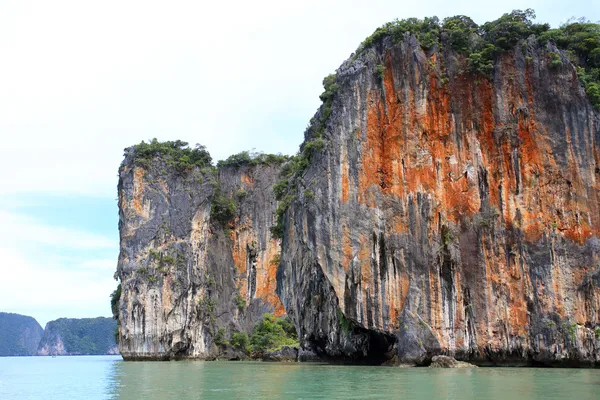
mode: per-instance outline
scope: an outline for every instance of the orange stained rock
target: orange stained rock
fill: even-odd
[[[475,222],[474,215],[483,212],[484,199],[492,208],[489,224],[501,226],[509,232],[523,232],[525,241],[533,243],[548,239],[550,234],[563,236],[579,244],[599,233],[600,217],[600,182],[586,182],[588,172],[580,170],[574,150],[582,144],[568,141],[567,169],[555,158],[548,125],[535,112],[530,65],[524,86],[510,75],[515,73],[514,60],[507,56],[502,62],[503,83],[495,88],[491,81],[464,74],[442,87],[436,72],[437,56],[431,56],[433,66],[421,65],[428,74],[413,73],[410,80],[398,82],[397,67],[388,53],[385,57],[385,69],[382,82],[367,91],[366,123],[357,143],[361,146],[356,187],[348,180],[348,159],[344,148],[341,153],[341,203],[356,202],[367,208],[376,208],[372,215],[385,215],[385,234],[407,233],[407,212],[388,213],[386,201],[391,198],[407,209],[408,201],[420,195],[429,197],[433,210],[427,226],[419,218],[415,223],[417,232],[427,232],[430,238],[439,235],[439,226],[449,223],[457,229],[466,221]],[[522,259],[518,249],[512,254],[514,243],[497,244],[497,240],[510,240],[487,229],[475,228],[483,249],[472,265],[460,265],[453,274],[455,293],[453,315],[445,315],[449,308],[442,301],[439,271],[430,269],[428,279],[424,279],[420,301],[429,302],[426,315],[420,316],[429,323],[442,344],[466,348],[467,323],[462,288],[465,282],[464,268],[476,270],[478,293],[471,292],[471,300],[476,306],[475,331],[468,333],[481,347],[490,346],[500,349],[510,337],[527,336],[530,324],[527,303],[535,290],[541,306],[546,313],[556,312],[564,316],[572,311],[563,309],[571,294],[559,260],[553,260],[552,279],[546,288],[541,280],[531,281],[526,258]],[[341,234],[337,246],[342,269],[333,286],[341,286],[355,252],[361,268],[360,288],[364,304],[367,295],[391,325],[403,309],[410,278],[404,273],[383,278],[373,272],[371,264],[370,232],[358,232],[346,221],[342,221]],[[581,309],[592,308],[591,301],[582,297],[574,300]],[[374,291],[376,283],[385,287],[386,298],[376,298]],[[453,333],[446,324],[445,317],[453,320]],[[379,326],[381,316],[375,314],[373,323]],[[575,141],[580,140],[567,131],[565,135]],[[359,243],[352,243],[351,237],[358,238]],[[593,148],[594,160],[600,159]],[[487,190],[480,194],[482,185]],[[578,316],[583,321],[584,313]]]
[[[232,257],[234,261],[234,264],[237,269],[237,273],[238,279],[237,284],[240,294],[244,299],[248,299],[248,284],[247,277],[248,279],[247,262],[247,246],[250,241],[251,244],[251,237],[249,240],[247,231],[243,230],[240,231],[236,229],[234,232],[235,238],[233,242],[233,246]]]
[[[349,169],[347,153],[345,146],[342,149],[341,172],[342,196],[342,202],[344,203],[348,202],[349,194]]]
[[[162,307],[167,313],[173,309],[172,298],[172,293],[171,286],[173,282],[171,275],[167,274],[164,278],[161,293]]]
[[[253,187],[254,183],[254,177],[252,176],[247,172],[242,172],[240,178],[241,182],[245,185],[251,187]]]
[[[278,265],[274,261],[279,253],[279,245],[278,241],[274,239],[270,239],[266,251],[259,253],[256,259],[256,283],[255,298],[259,298],[274,307],[274,315],[278,317],[285,314],[285,310],[275,291],[276,287],[276,273]],[[234,241],[232,256],[238,271],[238,275],[237,286],[242,297],[248,300],[248,247],[255,246],[256,240],[248,225],[245,229],[236,229],[233,243]]]
[[[509,282],[509,308],[508,312],[509,318],[509,325],[511,330],[510,334],[514,336],[528,335],[529,325],[529,321],[526,302],[524,297],[525,293],[525,286],[522,280]]]
[[[367,287],[371,283],[370,250],[370,246],[369,239],[367,235],[363,233],[359,233],[359,241],[360,245],[358,255],[358,261],[361,267],[361,280]]]
[[[441,288],[439,278],[439,273],[437,269],[431,266],[429,269],[429,280],[428,278],[430,297],[430,305],[431,315],[429,323],[440,342],[442,339],[441,331],[443,327],[441,292]]]
[[[275,261],[280,252],[279,247],[279,242],[275,239],[271,239],[262,257],[257,259],[257,285],[256,296],[262,299],[274,307],[274,315],[277,317],[281,316],[285,314],[285,310],[279,298],[276,294],[276,274],[278,265]]]
[[[143,215],[143,204],[144,186],[145,188],[144,181],[144,177],[145,173],[144,169],[138,167],[134,167],[133,192],[133,206],[136,211],[139,215]]]

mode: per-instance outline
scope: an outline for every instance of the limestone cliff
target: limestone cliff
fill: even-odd
[[[271,188],[279,177],[279,164],[227,166],[220,168],[190,166],[182,168],[169,160],[167,154],[156,154],[144,162],[138,161],[135,148],[129,148],[120,170],[119,186],[120,228],[121,245],[117,275],[121,282],[121,293],[118,308],[120,351],[125,359],[214,358],[221,355],[237,357],[231,349],[224,350],[217,342],[229,339],[234,332],[251,332],[256,321],[265,313],[284,314],[284,308],[275,293],[275,276],[280,250],[279,242],[271,237],[269,230],[276,204]]]
[[[221,165],[216,169],[202,153],[168,155],[169,148],[151,152],[144,146],[128,149],[120,170],[119,189],[121,249],[117,274],[123,285],[117,309],[120,349],[125,359],[148,359],[237,357],[230,348],[215,345],[217,338],[251,330],[262,312],[286,313],[294,320],[301,346],[299,358],[371,363],[426,365],[439,353],[481,365],[597,365],[600,361],[600,114],[592,104],[600,105],[600,30],[593,23],[559,31],[530,22],[531,11],[511,13],[480,28],[466,17],[399,21],[381,27],[324,83],[323,104],[311,121],[298,155],[283,163]],[[576,42],[589,33],[598,44],[597,52]]]
[[[305,355],[378,363],[393,358],[399,363],[424,364],[440,353],[482,364],[592,364],[600,362],[600,238],[600,118],[589,102],[574,67],[552,42],[541,46],[533,36],[497,56],[490,78],[464,70],[465,58],[449,48],[425,50],[410,33],[395,44],[389,36],[341,65],[335,78],[335,92],[324,120],[325,106],[315,116],[304,146],[317,139],[320,124],[325,147],[312,153],[311,161],[296,182],[301,189],[283,217],[283,251],[278,274],[277,293],[297,326]],[[553,55],[559,55],[560,67],[550,66]]]

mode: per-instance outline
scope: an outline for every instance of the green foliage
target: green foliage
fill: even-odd
[[[217,162],[217,167],[220,168],[229,166],[230,167],[252,166],[259,165],[279,165],[289,160],[290,156],[279,154],[266,154],[259,152],[242,151],[242,152],[230,156],[226,159]]]
[[[577,65],[578,75],[584,87],[590,101],[596,108],[600,108],[600,24],[594,23],[582,19],[577,21],[571,21],[556,29],[549,30],[540,35],[539,40],[542,44],[548,41],[554,42],[558,47],[567,51],[572,61]]]
[[[384,78],[385,69],[385,66],[382,64],[377,64],[375,68],[375,72],[377,73],[381,80],[382,79]]]
[[[595,337],[596,339],[600,339],[600,327],[596,327],[594,330]]]
[[[404,20],[395,20],[377,29],[374,34],[365,40],[357,50],[358,54],[389,35],[395,43],[402,40],[407,32],[413,33],[423,48],[427,49],[442,44],[466,56],[468,69],[473,72],[489,75],[494,65],[493,59],[497,53],[512,48],[519,40],[527,38],[530,34],[538,34],[547,30],[550,26],[533,24],[531,19],[536,17],[533,11],[529,9],[524,11],[516,10],[480,27],[470,18],[462,15],[445,18],[441,24],[437,17],[426,18],[422,20],[412,18]]]
[[[550,67],[554,69],[561,67],[563,64],[562,60],[559,54],[558,54],[554,52],[549,52],[548,55],[549,55],[550,63]]]
[[[325,104],[328,100],[332,99],[339,88],[339,86],[337,83],[337,78],[336,74],[330,74],[323,79],[323,85],[325,90],[319,97]]]
[[[167,265],[174,265],[176,262],[176,258],[173,257],[168,255],[163,255],[161,259],[162,263],[163,263]]]
[[[443,225],[441,230],[442,242],[444,248],[446,248],[451,244],[454,239],[454,235],[450,228],[445,225]]]
[[[525,39],[532,35],[538,35],[548,30],[549,24],[535,24],[531,21],[535,18],[535,12],[530,8],[525,10],[514,10],[510,13],[505,14],[496,20],[485,23],[482,27],[483,35],[486,41],[493,44],[496,47],[502,50],[511,50],[520,40]]]
[[[322,137],[316,137],[314,139],[304,143],[302,154],[309,160],[311,159],[312,155],[318,151],[320,151],[325,148],[326,142]]]
[[[279,202],[275,212],[276,220],[275,225],[271,227],[271,232],[273,237],[278,238],[282,238],[284,229],[283,225],[283,221],[285,213],[290,206],[294,198],[293,192],[285,195],[283,198],[279,199],[278,198]]]
[[[249,347],[250,340],[248,336],[245,332],[238,332],[234,333],[230,341],[231,345],[234,349],[249,352],[252,350]]]
[[[212,198],[211,207],[211,219],[217,221],[224,226],[230,223],[234,217],[237,209],[234,201],[221,193],[220,189],[217,189],[214,194]]]
[[[489,76],[493,70],[494,64],[493,58],[497,50],[495,46],[491,44],[485,44],[482,48],[478,48],[478,50],[470,53],[467,57],[467,66],[469,71],[479,73],[485,76]]]
[[[206,317],[207,317],[210,323],[215,323],[216,318],[215,317],[215,312],[217,303],[215,299],[214,299],[209,296],[205,296],[200,298],[198,303],[200,312]]]
[[[133,146],[134,151],[133,156],[134,162],[140,165],[147,166],[155,157],[159,157],[169,165],[174,167],[181,171],[189,170],[194,167],[198,167],[202,168],[211,166],[212,159],[209,153],[204,146],[197,144],[193,149],[188,147],[188,143],[180,140],[160,142],[155,138],[148,143],[143,141],[139,144]]]
[[[238,293],[237,292],[234,298],[234,301],[239,311],[242,312],[245,310],[246,306],[246,302],[244,298]]]
[[[338,321],[341,328],[344,333],[348,333],[352,331],[354,328],[354,323],[350,320],[346,318],[342,311],[338,308],[337,311]]]
[[[376,29],[374,33],[363,41],[355,53],[358,54],[370,47],[379,43],[387,36],[391,37],[394,43],[401,41],[406,33],[410,32],[415,35],[423,47],[428,49],[439,43],[439,38],[440,28],[439,19],[436,17],[426,18],[423,19],[411,18],[403,20],[396,19],[387,23],[381,27]]]
[[[223,328],[219,328],[217,332],[214,337],[214,343],[218,346],[223,346],[227,344],[227,342],[225,336],[225,331]]]
[[[586,94],[587,94],[590,101],[597,109],[600,109],[600,82],[594,82],[587,85],[586,90]]]
[[[459,52],[464,54],[470,52],[474,46],[474,40],[477,36],[479,27],[472,19],[466,16],[460,15],[459,16],[449,17],[444,19],[441,28],[445,35],[449,46]]]
[[[576,342],[576,338],[577,324],[573,323],[567,325],[567,330],[569,334],[571,340],[574,344]]]
[[[380,43],[386,37],[390,37],[394,43],[404,39],[406,32],[413,33],[423,48],[429,49],[436,45],[446,46],[465,56],[468,70],[489,77],[494,67],[495,58],[504,51],[513,49],[515,45],[533,35],[543,44],[549,41],[554,42],[558,48],[566,51],[572,62],[580,68],[578,74],[591,103],[600,109],[600,25],[583,19],[568,22],[556,29],[550,29],[550,25],[534,23],[535,13],[531,8],[504,14],[499,18],[479,26],[468,17],[460,15],[444,19],[442,23],[435,17],[422,19],[411,18],[404,20],[395,20],[380,27],[360,45],[356,52],[355,57],[370,47]],[[559,54],[550,51],[550,68],[559,68],[563,63]],[[379,64],[375,72],[382,73]],[[524,53],[528,50],[524,44]],[[531,57],[526,55],[526,59],[531,60]]]
[[[159,272],[163,273],[169,270],[169,268],[176,265],[182,261],[183,255],[179,254],[175,257],[161,252],[152,248],[148,252],[149,259],[154,263],[153,266],[156,267]]]
[[[120,283],[116,290],[111,293],[110,297],[110,301],[112,314],[114,319],[117,320],[119,319],[119,303],[122,291],[122,287]]]
[[[42,328],[34,318],[18,314],[0,312],[0,356],[24,356],[35,355],[40,340],[44,332]]]
[[[280,318],[276,319],[272,314],[266,313],[257,324],[254,329],[250,342],[252,349],[255,353],[262,353],[266,351],[274,351],[284,346],[298,346],[298,340],[294,325],[288,317]]]
[[[153,248],[150,248],[148,253],[151,260],[155,260],[160,259],[160,252]]]
[[[63,342],[66,352],[73,355],[98,355],[105,354],[116,345],[115,336],[115,331],[117,328],[117,322],[111,318],[97,317],[99,318],[72,319],[62,318],[48,323],[44,332],[44,336],[40,342],[40,346],[47,345],[52,348],[56,345],[59,339]]]
[[[281,253],[277,253],[270,261],[270,265],[279,265],[281,260]]]

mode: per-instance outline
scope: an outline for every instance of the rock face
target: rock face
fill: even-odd
[[[452,357],[442,355],[438,355],[432,357],[431,363],[429,367],[432,368],[472,368],[477,366],[461,361],[458,361]]]
[[[89,318],[77,319],[61,318],[57,320],[48,322],[45,329],[42,337],[37,348],[37,355],[45,356],[48,355],[107,355],[118,354],[118,347],[115,339],[116,321],[111,318],[100,317],[96,318]]]
[[[152,359],[238,357],[233,351],[215,343],[217,337],[228,339],[236,331],[249,333],[262,312],[287,313],[295,322],[301,346],[296,355],[301,360],[329,360],[376,364],[427,365],[440,353],[480,365],[597,365],[600,361],[600,144],[600,114],[591,107],[574,67],[553,44],[541,46],[533,37],[496,57],[491,78],[465,71],[466,59],[449,48],[424,50],[410,33],[396,44],[388,36],[344,63],[329,81],[324,103],[308,129],[301,153],[311,155],[282,167],[269,165],[180,169],[158,155],[146,163],[136,162],[135,149],[129,149],[120,170],[119,189],[121,249],[117,274],[123,285],[118,309],[120,349],[125,359]],[[294,179],[295,190],[284,202],[281,246],[269,233],[277,206],[273,189],[282,169],[300,164]],[[236,203],[233,219],[224,221],[214,217],[214,201],[220,198]]]
[[[235,332],[251,332],[256,321],[267,311],[280,317],[285,311],[275,292],[276,274],[280,250],[279,242],[271,238],[270,229],[276,204],[272,188],[279,176],[279,165],[261,165],[202,169],[197,167],[181,170],[157,156],[148,165],[136,162],[134,148],[129,148],[121,166],[119,183],[120,231],[121,244],[117,274],[123,288],[118,308],[120,352],[125,359],[142,359],[215,358],[222,354],[222,347],[215,344],[215,337],[220,330],[227,340]],[[211,214],[211,206],[218,197],[236,204],[232,221],[220,221]]]
[[[263,360],[266,361],[289,362],[293,362],[297,361],[298,357],[298,349],[293,347],[284,346],[280,349],[272,352],[267,353],[263,356]]]
[[[464,58],[450,50],[425,52],[412,36],[394,45],[389,38],[343,64],[337,72],[337,90],[323,134],[327,143],[324,149],[314,154],[299,183],[315,196],[299,194],[285,215],[283,247],[276,291],[296,325],[304,352],[327,357],[379,363],[396,355],[399,363],[426,364],[440,352],[479,364],[514,365],[532,364],[591,365],[600,362],[600,240],[600,116],[590,105],[573,66],[554,45],[540,46],[531,38],[498,57],[491,80],[463,71]],[[560,54],[565,65],[552,69],[549,64],[549,52]],[[307,130],[307,142],[317,127]]]
[[[35,355],[39,343],[44,331],[37,321],[31,317],[18,314],[0,312],[0,356],[26,356]]]

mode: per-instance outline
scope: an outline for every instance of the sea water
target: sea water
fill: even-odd
[[[563,399],[575,400],[600,399],[600,370],[584,369],[488,368],[466,369],[444,369],[322,365],[307,363],[224,362],[181,361],[175,362],[125,362],[118,356],[83,356],[79,357],[12,357],[0,358],[0,399],[146,399],[313,399],[499,399]]]

